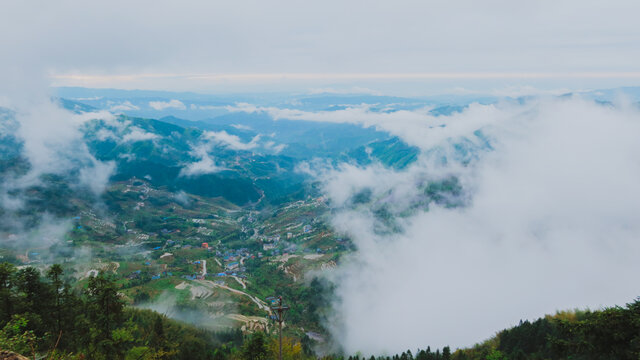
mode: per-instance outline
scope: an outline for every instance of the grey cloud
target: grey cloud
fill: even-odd
[[[217,165],[213,157],[209,153],[211,149],[211,144],[203,143],[194,147],[190,154],[198,159],[198,161],[186,164],[186,166],[180,171],[180,176],[190,176],[215,173],[226,169],[222,166]]]
[[[128,128],[121,140],[121,142],[134,142],[139,141],[154,140],[159,138],[159,136],[153,133],[147,132],[142,129],[138,127],[133,126]]]
[[[638,294],[632,285],[639,270],[640,236],[640,161],[636,158],[640,150],[640,111],[630,106],[604,106],[575,98],[560,100],[545,100],[523,107],[520,112],[486,107],[495,121],[479,123],[490,138],[493,150],[485,152],[465,167],[452,161],[446,164],[429,162],[429,151],[423,152],[421,159],[405,171],[396,171],[375,165],[365,168],[348,165],[324,173],[324,188],[337,212],[333,219],[334,228],[352,237],[358,249],[333,275],[339,300],[334,303],[335,316],[329,324],[335,337],[348,352],[392,353],[420,346],[468,346],[488,338],[497,330],[514,325],[522,318],[532,319],[564,309],[620,304],[631,300]],[[455,176],[461,181],[466,206],[450,208],[432,202],[427,210],[409,207],[422,193],[419,183]],[[399,231],[381,231],[380,224],[368,206],[351,206],[348,199],[364,188],[371,189],[374,198],[383,201],[389,197]],[[469,127],[465,136],[473,136],[473,127]],[[458,117],[442,119],[448,124]]]
[[[634,1],[585,2],[572,0],[519,3],[500,1],[481,2],[467,0],[451,2],[440,1],[352,2],[328,1],[312,4],[287,1],[272,3],[245,1],[227,3],[200,1],[181,3],[144,1],[138,2],[113,1],[103,3],[63,2],[12,2],[3,7],[0,24],[0,46],[24,63],[11,63],[11,78],[21,82],[30,77],[22,68],[37,69],[38,74],[79,72],[99,74],[166,73],[299,73],[399,72],[498,71],[633,71],[640,48],[636,18],[640,5]],[[126,84],[130,79],[122,75],[119,81]]]
[[[244,143],[238,136],[230,134],[225,131],[216,132],[214,131],[205,131],[201,137],[212,144],[215,144],[235,150],[250,150],[256,148],[261,137],[261,135],[256,135],[249,143]]]
[[[169,101],[151,101],[149,102],[149,106],[155,110],[161,111],[167,109],[172,109],[185,110],[186,108],[185,104],[180,101],[180,100],[173,99]]]
[[[60,108],[54,103],[45,100],[28,108],[20,108],[15,114],[15,119],[19,125],[14,134],[22,143],[22,154],[28,161],[30,165],[29,171],[20,178],[20,186],[28,186],[38,183],[41,175],[46,173],[59,174],[67,174],[73,169],[81,168],[83,172],[78,180],[80,185],[87,186],[98,192],[105,187],[113,167],[112,163],[100,163],[90,152],[84,141],[81,127],[88,121],[92,119],[110,119],[111,115],[107,113],[89,113],[75,114]]]
[[[71,225],[66,219],[57,217],[44,210],[23,211],[31,198],[23,191],[35,186],[49,186],[43,175],[59,175],[67,185],[76,190],[86,190],[97,198],[104,190],[115,167],[114,162],[101,162],[92,155],[84,139],[83,126],[92,119],[101,119],[105,121],[112,121],[112,115],[105,112],[76,114],[61,108],[55,103],[46,98],[34,99],[11,98],[11,104],[16,104],[13,118],[7,121],[15,124],[6,135],[12,134],[19,144],[18,151],[20,157],[13,160],[18,167],[23,161],[26,165],[18,171],[8,171],[2,174],[3,180],[0,186],[0,204],[5,212],[2,222],[3,230],[11,232],[15,236],[14,240],[7,238],[1,238],[3,246],[22,248],[46,248],[61,241]],[[45,203],[52,200],[45,198]]]

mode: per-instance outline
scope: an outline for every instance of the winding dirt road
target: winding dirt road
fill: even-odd
[[[208,280],[194,280],[199,284],[213,288],[214,287],[221,288],[237,294],[245,296],[252,300],[259,308],[266,311],[271,315],[271,308],[263,301],[258,298],[247,293],[242,291],[231,288],[225,285],[217,284],[215,282]]]

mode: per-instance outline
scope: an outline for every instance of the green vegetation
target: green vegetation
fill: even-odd
[[[613,307],[598,311],[580,311],[560,313],[537,320],[533,322],[525,321],[513,328],[501,331],[494,339],[479,345],[472,349],[457,352],[455,359],[480,359],[492,353],[500,359],[606,359],[638,359],[640,355],[640,298],[624,307]]]
[[[374,160],[379,162],[385,166],[400,170],[405,168],[415,161],[416,161],[420,152],[419,148],[407,144],[398,138],[395,137],[390,139],[375,141],[351,151],[342,157],[342,160],[349,161],[355,160],[358,164],[365,165],[372,163]]]
[[[213,359],[217,349],[232,348],[242,343],[242,334],[238,331],[218,334],[192,327],[169,319],[154,312],[127,308],[118,292],[118,286],[112,277],[104,273],[89,278],[85,288],[65,275],[60,265],[51,265],[44,278],[34,267],[26,267],[19,270],[9,263],[1,263],[0,271],[0,347],[31,355],[55,352],[56,358],[65,359]]]

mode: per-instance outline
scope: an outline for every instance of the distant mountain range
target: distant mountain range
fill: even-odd
[[[408,98],[372,95],[308,94],[296,95],[282,94],[208,95],[189,93],[105,89],[57,88],[57,100],[61,106],[76,113],[107,111],[117,114],[108,120],[91,120],[83,124],[81,130],[90,152],[97,160],[114,163],[111,182],[134,178],[147,179],[154,186],[164,186],[170,191],[183,191],[197,195],[223,198],[235,204],[258,206],[274,205],[315,195],[312,177],[297,169],[304,162],[320,159],[328,163],[347,162],[364,165],[374,162],[397,169],[404,169],[419,158],[420,150],[381,130],[354,124],[317,121],[275,119],[266,111],[238,111],[233,108],[243,103],[270,108],[328,112],[367,104],[369,111],[382,113],[405,110],[426,109],[434,116],[447,115],[462,111],[472,102],[491,103],[501,100],[493,96],[453,95],[419,98]],[[5,180],[27,172],[30,166],[16,131],[19,125],[12,110],[0,107],[0,179]],[[91,197],[69,187],[72,177],[78,175],[79,169],[66,175],[46,176],[47,181],[38,185],[41,189],[28,201],[34,208],[50,213],[65,212],[65,196]],[[623,94],[634,101],[640,100],[640,87],[582,92],[581,96],[606,103]],[[478,131],[476,144],[460,139],[455,152],[464,162],[474,157],[478,146],[490,147],[488,140]],[[509,101],[526,101],[526,98],[507,99]],[[20,190],[27,196],[29,188]]]
[[[362,164],[370,163],[374,158],[387,165],[401,168],[416,159],[418,150],[383,132],[348,124],[336,124],[306,121],[272,120],[263,114],[232,113],[204,121],[191,121],[169,116],[158,120],[119,115],[108,121],[95,119],[83,124],[84,141],[96,159],[104,162],[113,161],[116,165],[111,181],[125,180],[134,177],[145,178],[155,186],[165,186],[174,191],[182,190],[198,195],[213,197],[219,196],[238,205],[253,204],[276,204],[304,197],[308,190],[308,176],[295,169],[301,162],[317,158],[356,162]],[[0,176],[23,173],[29,168],[28,160],[21,154],[21,140],[14,135],[18,125],[11,110],[1,108],[0,125],[3,129],[0,138]],[[72,100],[60,99],[60,105],[75,112],[96,111],[94,107]],[[187,170],[191,165],[203,162],[205,158],[211,159],[211,168],[189,174]],[[273,150],[275,140],[282,145],[280,150]],[[263,134],[274,132],[279,135],[270,137]],[[364,152],[367,147],[373,149],[371,153]]]

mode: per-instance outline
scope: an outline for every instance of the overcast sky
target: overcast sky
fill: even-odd
[[[540,79],[553,85],[592,86],[630,85],[640,81],[640,27],[637,20],[640,2],[616,0],[492,1],[433,0],[427,1],[163,1],[116,1],[96,2],[74,1],[5,1],[0,13],[0,46],[5,54],[0,62],[8,76],[19,79],[30,73],[47,74],[46,83],[66,85],[186,89],[190,87],[215,90],[228,85],[249,88],[258,84],[284,82],[306,84],[362,84],[416,81],[441,83],[442,76],[453,87],[471,83],[476,78],[497,84],[536,84]]]

